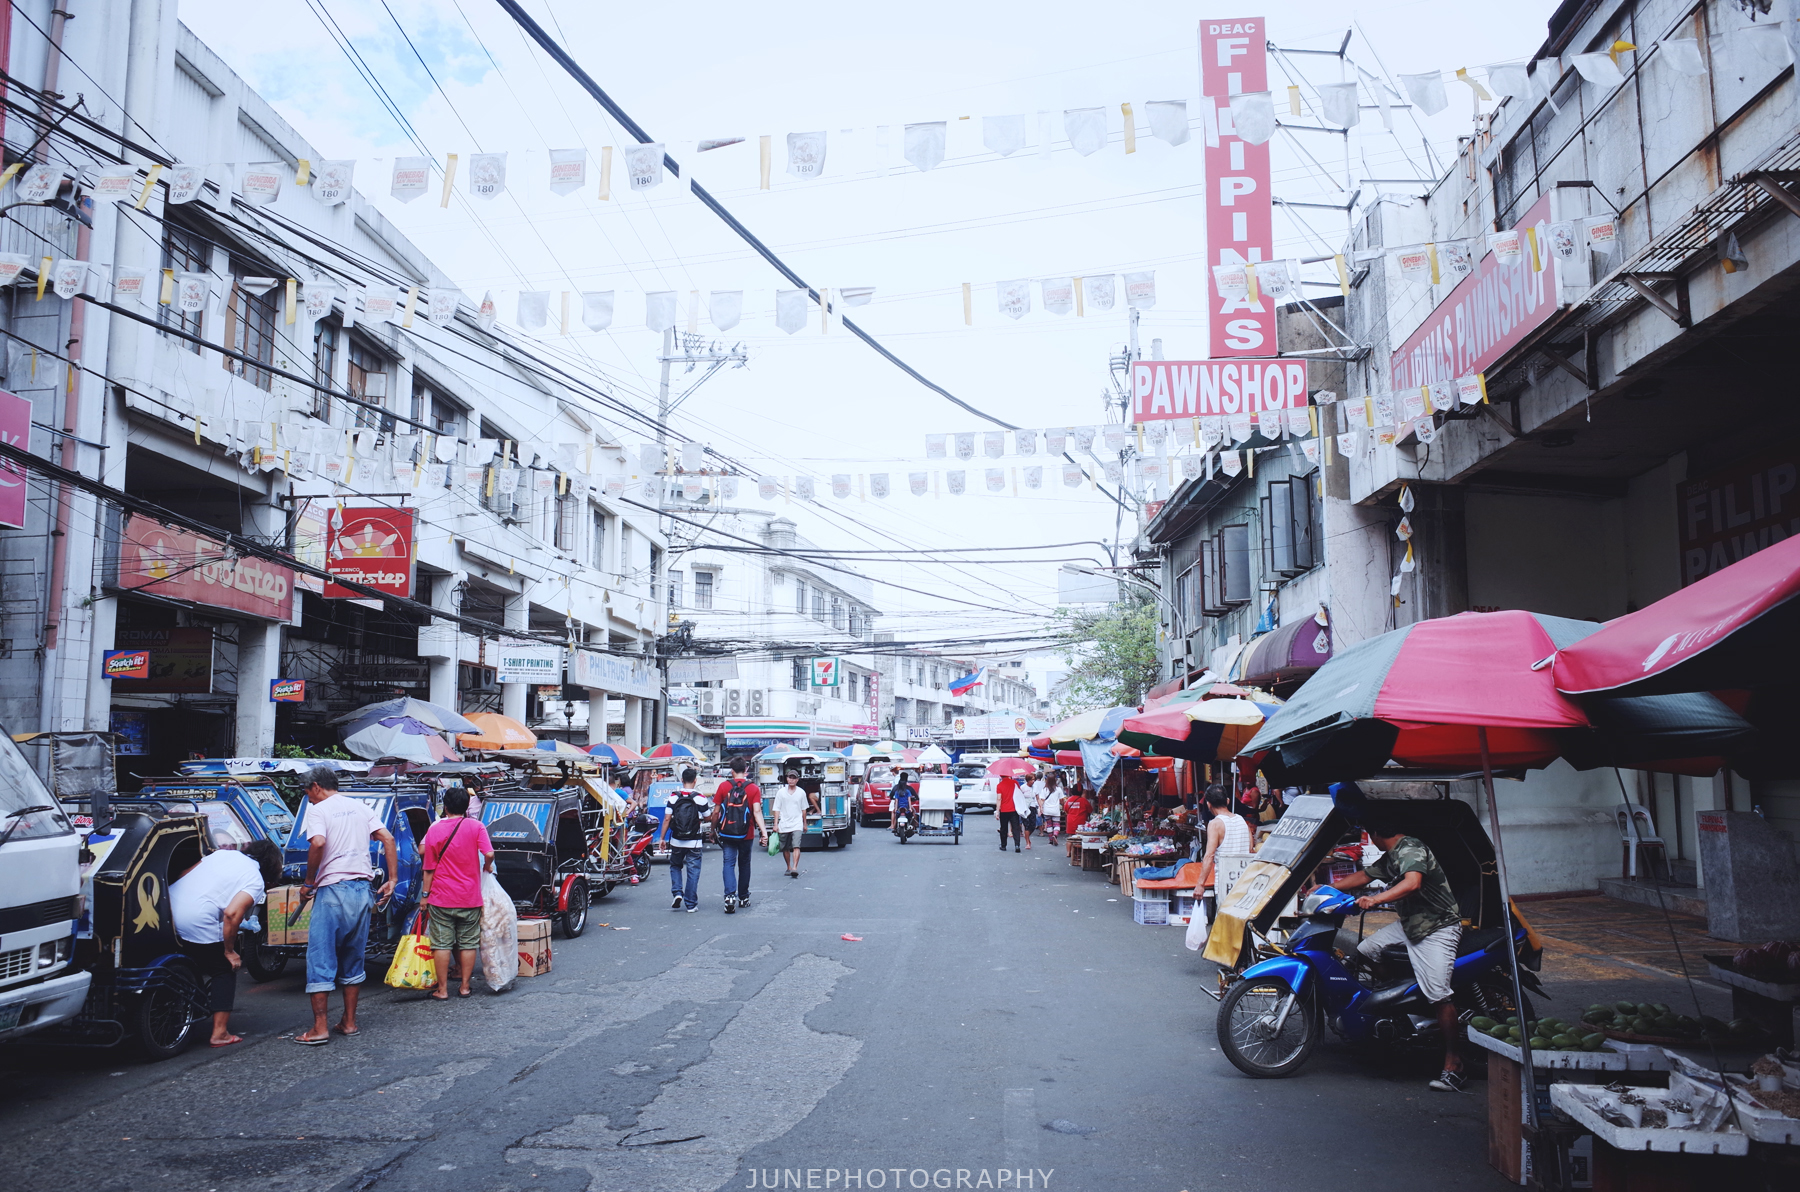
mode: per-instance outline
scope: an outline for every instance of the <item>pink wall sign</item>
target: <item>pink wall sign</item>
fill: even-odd
[[[27,477],[23,467],[9,462],[0,462],[0,526],[22,529],[25,525],[27,500]],[[29,451],[31,412],[30,402],[9,392],[0,391],[0,440],[23,451]]]
[[[1267,91],[1267,32],[1263,17],[1200,21],[1199,30],[1202,103],[1216,108],[1220,145],[1204,147],[1206,261],[1211,265],[1265,261],[1273,258],[1273,220],[1269,143],[1249,144],[1234,134],[1230,108],[1231,95]],[[1212,288],[1210,268],[1206,278],[1212,305],[1209,314],[1209,345],[1213,357],[1272,356],[1277,354],[1275,303],[1265,295],[1256,300],[1222,297]]]

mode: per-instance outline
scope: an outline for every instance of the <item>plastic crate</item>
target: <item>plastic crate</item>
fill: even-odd
[[[1145,925],[1168,925],[1170,909],[1167,897],[1147,898],[1133,896],[1134,923]]]

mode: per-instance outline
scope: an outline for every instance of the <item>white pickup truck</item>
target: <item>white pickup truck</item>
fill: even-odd
[[[77,1016],[84,1004],[91,979],[87,971],[70,971],[80,910],[80,835],[11,738],[0,731],[0,1040],[10,1039]]]

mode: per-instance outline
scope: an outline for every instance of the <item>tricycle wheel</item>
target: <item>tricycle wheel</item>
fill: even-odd
[[[649,852],[645,851],[636,855],[633,860],[635,873],[639,881],[647,879],[651,873],[652,864]]]
[[[565,937],[571,939],[579,937],[584,930],[587,922],[590,897],[587,883],[584,878],[578,877],[570,886],[568,893],[567,908],[559,916],[560,921]]]
[[[196,974],[187,965],[169,965],[163,979],[129,1002],[127,1029],[145,1058],[157,1061],[172,1058],[186,1049],[194,1039],[197,1026],[206,1019],[201,1009],[202,987]],[[235,973],[214,980],[235,980]]]
[[[1293,1075],[1305,1064],[1319,1037],[1321,1023],[1310,990],[1296,995],[1286,981],[1275,976],[1241,979],[1224,995],[1217,1012],[1216,1033],[1222,1050],[1233,1065],[1250,1077],[1275,1078]]]
[[[266,930],[251,935],[239,934],[239,951],[243,961],[244,970],[257,982],[261,983],[273,980],[283,974],[290,957],[284,952],[270,947],[266,942]]]

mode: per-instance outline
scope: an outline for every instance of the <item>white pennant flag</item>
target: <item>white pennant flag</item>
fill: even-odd
[[[1317,438],[1308,438],[1300,442],[1302,452],[1309,465],[1317,466],[1319,460],[1319,444]]]
[[[1547,226],[1549,246],[1556,257],[1563,260],[1573,260],[1577,254],[1579,247],[1576,224],[1572,221],[1560,221]]]
[[[205,167],[198,165],[177,163],[169,168],[164,175],[168,188],[167,203],[172,204],[186,204],[198,197],[205,183]]]
[[[1136,309],[1150,309],[1156,305],[1155,271],[1124,273],[1125,295],[1128,307]]]
[[[1091,454],[1096,436],[1096,428],[1092,426],[1081,426],[1074,428],[1073,432],[1076,450]]]
[[[336,285],[321,281],[313,281],[305,284],[303,288],[304,307],[307,318],[314,322],[324,318],[330,313],[337,291]]]
[[[814,479],[810,476],[795,476],[793,482],[793,491],[796,499],[809,501],[814,499],[815,495]]]
[[[1115,301],[1116,275],[1108,274],[1083,278],[1085,305],[1099,311],[1109,311],[1113,309]]]
[[[1236,477],[1242,470],[1242,461],[1238,450],[1233,449],[1220,453],[1220,468],[1226,475]]]
[[[957,432],[954,437],[954,449],[956,458],[960,460],[969,460],[973,458],[975,453],[975,436],[973,432]]]
[[[1108,137],[1106,109],[1098,107],[1065,110],[1063,114],[1065,134],[1068,138],[1073,149],[1082,156],[1090,155],[1105,147]]]
[[[1204,455],[1189,455],[1181,457],[1181,470],[1183,479],[1188,480],[1200,479],[1204,475],[1205,459]]]
[[[246,201],[253,204],[264,205],[274,202],[280,195],[283,176],[287,168],[283,162],[250,163],[244,169],[241,181],[241,193]]]
[[[1106,459],[1102,464],[1104,477],[1107,481],[1116,485],[1121,482],[1123,475],[1123,468],[1121,462],[1115,459]]]
[[[1491,64],[1487,67],[1488,86],[1497,97],[1528,96],[1530,92],[1530,84],[1527,62]]]
[[[1189,140],[1190,133],[1186,101],[1182,100],[1150,101],[1145,104],[1149,126],[1153,135],[1173,146],[1182,144]]]
[[[468,175],[468,194],[487,200],[495,199],[506,190],[506,152],[496,153],[479,153],[470,155]]]
[[[1573,54],[1569,60],[1585,81],[1598,87],[1609,89],[1619,86],[1624,80],[1624,75],[1608,52]]]
[[[1449,106],[1441,71],[1430,71],[1417,74],[1402,74],[1398,77],[1413,104],[1428,116],[1435,115]]]
[[[1669,38],[1658,43],[1662,58],[1669,67],[1684,76],[1696,77],[1706,74],[1706,67],[1696,38]]]
[[[1252,415],[1246,412],[1240,412],[1227,416],[1227,425],[1231,440],[1235,442],[1244,442],[1249,440],[1253,433],[1254,421]]]
[[[1223,441],[1226,430],[1224,417],[1219,415],[1203,416],[1200,420],[1200,438],[1203,448],[1210,449],[1215,447]]]
[[[903,140],[903,154],[906,160],[921,171],[929,171],[942,162],[945,152],[947,122],[912,123],[905,126]]]
[[[941,459],[946,458],[947,452],[946,435],[942,433],[927,433],[926,438],[926,455],[928,459]]]
[[[68,299],[72,298],[82,291],[86,284],[88,273],[88,262],[79,260],[62,259],[55,262],[52,273],[53,290],[59,298]]]
[[[779,329],[791,335],[802,329],[807,321],[807,291],[802,289],[776,291],[776,324]]]
[[[585,187],[587,177],[587,153],[585,148],[549,150],[549,189],[556,195],[565,196]]]
[[[1124,451],[1131,441],[1131,433],[1128,427],[1122,424],[1107,424],[1103,430],[1103,441],[1105,450],[1110,453],[1116,453]]]
[[[833,474],[831,478],[831,487],[833,496],[838,499],[848,499],[852,486],[850,474]]]
[[[644,191],[659,185],[663,180],[665,146],[661,143],[626,145],[623,150],[630,186],[633,191]]]
[[[522,329],[535,331],[543,329],[547,325],[549,292],[545,291],[520,292],[518,300],[517,322]]]
[[[1487,237],[1488,246],[1498,262],[1505,264],[1517,263],[1523,255],[1523,237],[1518,229],[1499,232],[1490,232]]]
[[[1283,426],[1283,411],[1276,409],[1264,409],[1257,412],[1256,419],[1258,428],[1264,439],[1277,440],[1282,436]]]
[[[649,330],[660,332],[673,328],[677,318],[677,296],[675,291],[660,291],[646,293],[646,325]]]
[[[1057,315],[1066,315],[1074,309],[1074,295],[1073,280],[1069,278],[1045,279],[1040,284],[1043,306],[1047,312]]]
[[[910,472],[909,477],[909,489],[913,496],[924,496],[929,489],[929,474],[925,472]]]
[[[346,201],[352,193],[355,163],[354,159],[336,159],[319,162],[314,170],[311,183],[312,196],[319,202],[328,206],[339,205]]]
[[[779,493],[779,483],[776,478],[769,476],[763,476],[758,478],[757,484],[759,497],[765,501],[774,499]]]
[[[363,319],[365,323],[378,324],[396,321],[398,298],[396,287],[371,285],[363,287]]]
[[[113,300],[117,304],[136,307],[140,303],[144,293],[144,288],[151,271],[140,268],[114,267]],[[0,281],[0,286],[8,283]]]
[[[1453,282],[1472,274],[1475,265],[1476,241],[1466,239],[1439,243],[1437,247],[1440,278]]]
[[[1005,436],[1004,431],[990,431],[983,432],[982,453],[988,458],[995,459],[1002,458],[1005,453]]]
[[[1228,263],[1212,266],[1216,291],[1222,299],[1246,299],[1248,294],[1249,270],[1244,262]]]
[[[429,320],[436,326],[449,326],[454,323],[460,295],[457,291],[444,287],[433,288],[429,299],[428,314]]]
[[[1011,280],[996,283],[998,312],[1018,320],[1031,310],[1031,283],[1027,280]]]
[[[1062,456],[1068,449],[1069,430],[1065,427],[1045,429],[1044,434],[1046,454]]]
[[[1004,468],[987,468],[985,472],[985,481],[987,490],[991,492],[1000,492],[1004,491],[1006,480]]]
[[[872,299],[876,288],[871,286],[859,286],[855,287],[839,287],[836,292],[838,304],[847,307],[860,307],[868,304]]]
[[[65,176],[62,167],[46,163],[39,163],[28,168],[18,183],[15,191],[18,201],[29,203],[45,203],[55,197]]]
[[[1311,422],[1311,414],[1309,408],[1304,406],[1287,407],[1284,414],[1287,432],[1290,437],[1300,437],[1307,436],[1312,433]]]
[[[885,499],[890,495],[889,474],[885,473],[869,474],[869,490],[871,495],[879,499]]]
[[[1587,218],[1579,221],[1583,236],[1591,250],[1606,255],[1611,255],[1617,245],[1617,224],[1616,217],[1609,215]]]
[[[491,331],[497,321],[497,304],[490,290],[486,291],[478,310],[477,320],[478,324],[483,331]]]
[[[730,331],[738,325],[741,319],[743,298],[743,291],[711,291],[709,297],[709,316],[715,328],[721,331]]]
[[[426,193],[429,186],[432,163],[428,157],[406,156],[395,158],[391,177],[390,192],[392,197],[404,203],[409,202]]]
[[[198,313],[205,309],[211,290],[209,274],[202,272],[182,272],[177,275],[176,294],[176,305],[183,313]]]
[[[983,143],[987,149],[1003,157],[1008,156],[1025,145],[1027,125],[1025,114],[983,117]]]
[[[827,135],[825,131],[787,133],[787,173],[803,180],[814,179],[822,175],[826,157]]]
[[[1334,83],[1323,83],[1318,85],[1323,116],[1328,121],[1348,128],[1360,124],[1360,114],[1358,84],[1354,81]]]
[[[1283,259],[1255,264],[1255,269],[1260,291],[1276,302],[1286,301],[1298,296],[1298,266],[1296,261]]]
[[[135,188],[137,169],[134,165],[110,165],[100,169],[97,173],[93,193],[96,198],[114,200],[128,196]]]
[[[1023,456],[1035,455],[1037,451],[1037,430],[1021,429],[1014,431],[1016,454]]]
[[[1355,453],[1355,443],[1356,435],[1354,431],[1341,433],[1336,436],[1339,454],[1348,457]]]
[[[582,323],[589,331],[600,331],[610,327],[614,313],[614,291],[586,292],[581,293],[582,305]]]
[[[1271,138],[1276,127],[1276,119],[1271,92],[1243,92],[1230,97],[1230,109],[1235,136],[1250,144],[1264,144]]]
[[[951,495],[963,495],[966,490],[966,472],[962,470],[955,470],[945,472],[946,487]]]
[[[1065,487],[1078,487],[1086,477],[1082,467],[1078,464],[1070,462],[1064,462],[1062,469],[1062,476]]]
[[[1400,249],[1393,255],[1401,278],[1420,284],[1431,284],[1433,270],[1431,249],[1427,246],[1419,245]]]
[[[1023,470],[1026,489],[1039,490],[1042,486],[1043,469],[1041,465],[1026,466]]]

